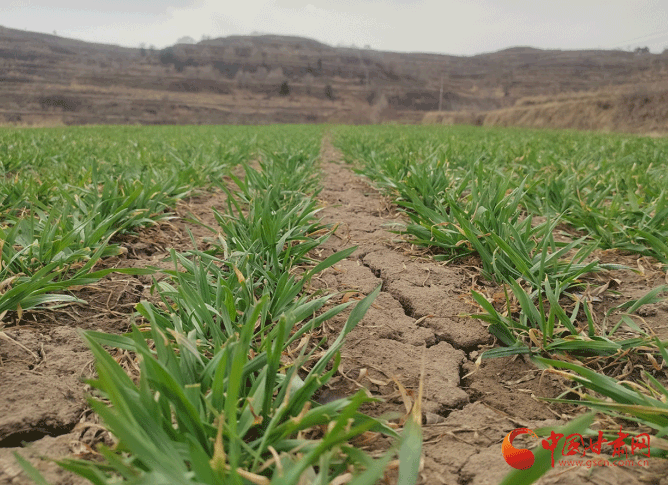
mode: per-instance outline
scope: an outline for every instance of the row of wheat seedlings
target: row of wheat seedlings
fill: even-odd
[[[240,133],[224,142],[210,144],[217,149],[202,154],[200,149],[206,139],[203,135],[182,138],[176,143],[169,136],[174,130],[142,130],[117,127],[103,130],[99,128],[32,130],[5,130],[0,133],[0,258],[0,320],[10,312],[20,320],[22,311],[76,301],[75,297],[64,293],[69,287],[95,282],[111,271],[94,269],[101,258],[121,254],[121,248],[113,240],[114,236],[171,218],[168,210],[195,188],[211,185],[210,177],[217,179],[241,161],[249,158],[254,140],[248,133]],[[125,269],[119,272],[138,274],[148,270]]]
[[[401,484],[415,483],[419,461],[419,428],[408,426],[400,453],[398,446],[378,457],[371,457],[350,443],[373,432],[398,438],[396,431],[385,422],[362,414],[358,409],[371,399],[363,392],[322,405],[313,400],[316,393],[337,372],[338,352],[345,336],[360,320],[380,289],[356,304],[336,341],[326,343],[318,337],[319,326],[351,304],[331,305],[331,295],[310,294],[308,283],[313,276],[351,254],[354,248],[335,254],[321,262],[311,260],[308,253],[329,237],[329,230],[318,222],[316,159],[320,130],[292,129],[296,142],[268,144],[259,170],[246,166],[244,177],[234,177],[236,188],[223,187],[228,191],[228,211],[215,211],[218,227],[210,249],[180,254],[172,250],[173,271],[155,287],[162,303],[139,303],[140,322],[128,336],[118,336],[89,332],[84,335],[95,356],[98,376],[91,384],[97,392],[90,405],[101,416],[118,443],[111,449],[100,447],[103,462],[63,460],[60,465],[100,485],[125,481],[133,483],[273,484],[330,483],[373,484],[382,476],[389,462],[398,452],[402,459]],[[139,371],[133,380],[102,346],[125,349],[135,353]],[[23,461],[24,467],[38,480],[36,471]]]
[[[487,351],[486,357],[534,352],[533,346],[544,352],[566,352],[577,355],[608,355],[643,345],[652,345],[652,339],[645,335],[630,337],[613,335],[621,329],[619,324],[602,325],[593,319],[591,303],[581,297],[588,282],[583,278],[592,273],[605,270],[624,269],[619,265],[601,263],[591,255],[601,245],[596,234],[582,232],[577,236],[559,234],[559,226],[568,225],[577,234],[571,213],[557,213],[534,205],[537,188],[546,181],[536,173],[519,175],[499,162],[494,164],[470,147],[461,147],[469,157],[468,166],[460,163],[453,166],[437,156],[438,150],[429,146],[420,150],[412,145],[413,141],[394,140],[397,150],[388,149],[388,141],[382,138],[355,145],[343,138],[341,145],[344,151],[359,158],[362,164],[357,170],[386,190],[405,211],[412,223],[399,228],[413,243],[437,249],[435,258],[449,260],[475,253],[480,258],[483,276],[502,285],[507,296],[505,305],[498,309],[480,293],[473,291],[473,297],[486,313],[476,316],[490,323],[490,330],[506,347]],[[666,287],[657,287],[649,294],[646,301],[661,295]],[[572,311],[566,311],[564,303],[576,301]],[[377,146],[386,153],[382,157],[374,150]],[[648,245],[658,255],[662,248]],[[552,168],[546,160],[545,172]],[[653,214],[654,204],[646,209]],[[562,195],[570,193],[570,187]]]
[[[501,303],[472,290],[472,296],[483,312],[472,316],[488,322],[490,331],[503,346],[486,351],[482,357],[486,358],[528,353],[539,366],[571,371],[560,371],[574,381],[582,400],[570,401],[614,414],[630,416],[645,428],[654,430],[652,456],[666,456],[668,427],[665,418],[668,390],[657,378],[666,378],[662,369],[668,360],[662,343],[630,317],[643,304],[660,302],[668,287],[658,286],[641,298],[609,309],[602,322],[594,317],[593,298],[586,295],[592,272],[625,268],[618,265],[603,264],[594,257],[596,249],[616,248],[655,257],[659,262],[667,263],[668,215],[665,196],[668,185],[665,167],[660,165],[668,147],[665,142],[601,135],[508,130],[475,130],[470,128],[397,130],[392,126],[365,132],[339,129],[339,146],[358,172],[392,197],[411,221],[397,229],[415,244],[433,248],[435,259],[450,260],[471,254],[479,256],[483,277],[500,285],[505,296]],[[651,373],[644,371],[636,383],[622,383],[597,371],[606,363],[633,356],[653,362]],[[597,397],[580,392],[585,387],[595,391]]]

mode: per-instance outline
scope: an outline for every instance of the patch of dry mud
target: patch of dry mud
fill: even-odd
[[[485,361],[478,367],[474,364],[480,346],[492,341],[484,325],[477,320],[461,316],[476,310],[470,306],[471,273],[460,266],[440,264],[411,255],[387,228],[400,217],[374,189],[353,174],[344,164],[341,156],[326,135],[322,147],[323,190],[320,196],[325,206],[321,213],[325,223],[338,224],[337,232],[323,246],[322,257],[354,245],[359,247],[351,257],[326,271],[313,285],[347,292],[348,297],[360,298],[382,284],[382,291],[360,324],[350,333],[342,350],[341,373],[323,394],[324,399],[332,399],[354,392],[361,385],[385,401],[368,407],[367,412],[403,415],[406,410],[394,379],[411,392],[417,390],[423,351],[426,346],[424,453],[424,468],[421,473],[421,484],[496,484],[511,470],[501,455],[501,442],[507,433],[518,427],[560,426],[564,423],[558,419],[563,411],[574,412],[572,408],[550,407],[536,397],[555,397],[565,388],[550,374],[543,375],[520,357]],[[621,484],[658,483],[668,470],[664,461],[653,461],[652,466],[641,470],[612,468],[553,470],[538,482],[546,484],[592,483]],[[328,323],[336,331],[342,327],[347,312]]]

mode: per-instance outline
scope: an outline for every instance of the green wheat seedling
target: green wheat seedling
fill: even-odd
[[[68,288],[95,283],[112,272],[135,275],[144,274],[152,274],[154,270],[147,268],[111,268],[99,270],[93,269],[104,255],[108,244],[104,243],[87,257],[85,262],[69,266],[63,266],[61,261],[52,262],[42,266],[28,276],[21,273],[10,276],[3,269],[0,281],[0,322],[9,311],[19,311],[19,319],[21,311],[37,308],[45,308],[54,303],[62,304],[82,301],[74,296],[63,294]]]
[[[402,129],[401,135],[389,127],[376,129],[376,133],[354,133],[343,129],[338,144],[357,171],[394,199],[411,221],[399,230],[413,243],[434,249],[433,258],[448,261],[471,254],[479,256],[484,278],[505,286],[508,302],[506,311],[498,311],[481,294],[474,291],[472,296],[484,312],[473,316],[488,321],[490,330],[506,347],[487,351],[485,357],[534,352],[561,352],[610,354],[641,345],[646,337],[611,339],[620,324],[608,332],[595,322],[589,304],[578,297],[589,274],[597,271],[625,269],[621,265],[601,264],[594,256],[596,249],[616,248],[664,259],[666,252],[665,236],[666,206],[665,198],[666,176],[653,170],[649,178],[640,164],[626,164],[630,155],[620,158],[617,152],[636,153],[643,152],[638,143],[608,137],[597,150],[590,149],[599,141],[592,136],[549,133],[522,142],[519,131],[471,132],[464,128],[448,129],[462,136],[449,137],[444,130]],[[511,299],[520,309],[516,317],[510,311]],[[568,229],[558,241],[556,235],[563,229]],[[567,311],[573,300],[576,306]]]
[[[668,188],[668,177],[662,167],[667,145],[663,142],[615,135],[600,135],[569,132],[550,132],[511,130],[475,130],[470,128],[381,127],[371,130],[354,132],[340,127],[337,144],[349,162],[356,164],[356,169],[401,201],[403,196],[396,188],[410,173],[429,172],[435,160],[447,166],[452,179],[461,170],[467,171],[480,158],[491,172],[497,171],[507,178],[515,174],[511,189],[526,176],[533,184],[527,188],[522,203],[529,213],[545,216],[562,214],[564,222],[594,239],[601,248],[618,248],[653,256],[660,260],[665,257],[665,245],[660,244],[666,237],[665,193]],[[439,197],[438,189],[430,196],[428,185],[426,191],[416,190],[424,195],[423,205],[433,209],[430,204]],[[440,182],[434,186],[445,190],[447,183]],[[493,186],[493,180],[486,181]]]
[[[375,297],[377,290],[354,309],[341,335],[305,376],[297,371],[314,353],[303,350],[292,364],[286,365],[281,359],[286,340],[297,322],[288,314],[278,321],[279,333],[266,350],[249,361],[256,319],[262,314],[267,298],[261,299],[239,318],[240,331],[208,353],[199,352],[197,339],[170,328],[172,319],[166,319],[167,328],[161,326],[159,320],[151,321],[150,332],[134,331],[125,344],[141,357],[139,383],[135,384],[91,335],[86,337],[97,360],[98,377],[92,384],[106,401],[92,400],[91,405],[102,417],[119,441],[114,450],[100,449],[107,464],[69,460],[59,462],[62,466],[100,484],[111,483],[116,475],[141,484],[167,479],[172,483],[276,483],[295,484],[307,477],[326,482],[353,469],[359,474],[373,470],[373,479],[379,479],[384,469],[375,461],[346,444],[364,431],[378,431],[397,436],[380,421],[359,414],[359,406],[370,399],[362,393],[321,406],[312,400],[314,391],[329,380],[336,370],[336,358],[330,371],[326,366],[335,356],[345,334],[355,326]],[[318,426],[323,426],[324,433],[307,438]]]
[[[113,449],[99,448],[104,462],[65,460],[59,464],[99,485],[127,481],[135,483],[233,483],[276,484],[325,483],[350,472],[352,484],[374,483],[382,477],[389,460],[399,453],[401,484],[415,483],[418,470],[415,454],[409,451],[421,442],[419,426],[407,426],[400,443],[378,460],[353,447],[349,442],[369,431],[398,439],[398,434],[383,421],[362,414],[359,407],[371,399],[363,392],[322,405],[313,399],[320,388],[336,373],[344,337],[356,326],[381,289],[377,288],[353,308],[341,333],[332,343],[314,338],[322,324],[350,306],[350,302],[330,307],[331,295],[311,294],[306,287],[313,276],[351,254],[355,247],[335,254],[317,263],[308,254],[327,238],[330,230],[317,220],[318,208],[312,197],[319,189],[314,183],[315,169],[308,156],[286,157],[274,140],[263,166],[272,176],[249,169],[244,180],[237,179],[238,192],[227,189],[229,214],[215,213],[219,228],[216,244],[205,251],[194,250],[182,254],[170,251],[174,269],[166,272],[168,279],[154,283],[161,303],[142,302],[136,307],[143,324],[124,337],[87,331],[84,335],[96,358],[98,378],[91,382],[97,396],[90,401],[118,442]],[[102,346],[125,349],[135,354],[140,370],[133,380]],[[41,477],[24,459],[21,466],[37,480]],[[292,178],[291,187],[277,183]],[[306,154],[316,151],[312,145],[304,148]],[[299,352],[291,351],[298,344]]]
[[[580,399],[548,399],[548,401],[586,406],[594,410],[605,413],[617,418],[633,421],[645,428],[654,431],[650,441],[651,457],[668,458],[668,390],[653,374],[642,369],[640,381],[619,380],[576,363],[538,357],[534,357],[535,362],[542,367],[550,369],[575,383],[574,391],[579,394]],[[657,368],[665,367],[665,362],[668,362],[668,354],[665,349],[665,343],[656,338],[653,341],[663,361],[663,366],[656,364]],[[593,393],[582,392],[583,388],[589,389]]]
[[[178,200],[191,194],[199,187],[213,186],[231,167],[246,160],[253,150],[254,138],[240,132],[222,142],[215,139],[204,146],[201,137],[176,137],[168,141],[164,136],[176,132],[173,128],[155,129],[116,128],[84,128],[77,130],[46,129],[42,130],[10,130],[0,133],[3,177],[0,181],[0,280],[5,283],[0,305],[5,313],[39,307],[49,303],[79,301],[74,297],[61,294],[66,288],[96,281],[108,272],[95,271],[94,264],[108,257],[121,255],[121,247],[110,242],[113,237],[171,218],[170,211]]]

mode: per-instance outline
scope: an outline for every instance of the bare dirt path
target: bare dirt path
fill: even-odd
[[[469,302],[470,287],[477,272],[465,265],[444,265],[416,255],[407,244],[401,244],[387,228],[400,217],[380,194],[349,170],[326,134],[322,149],[323,191],[320,196],[325,206],[321,213],[325,222],[340,226],[324,246],[326,254],[352,246],[359,246],[354,254],[323,274],[319,284],[364,296],[382,283],[382,292],[359,325],[348,337],[342,351],[341,374],[332,384],[329,395],[336,396],[354,392],[362,385],[385,402],[371,406],[369,412],[406,414],[406,409],[394,379],[410,391],[417,391],[422,353],[426,351],[424,449],[424,465],[421,484],[496,484],[511,470],[501,455],[501,441],[508,432],[519,427],[561,426],[561,414],[575,412],[567,408],[550,407],[536,397],[555,397],[564,389],[554,377],[541,374],[522,358],[485,361],[476,369],[475,361],[479,353],[479,346],[491,343],[490,335],[479,321],[458,315],[477,311]],[[613,468],[555,470],[542,479],[541,483],[658,483],[666,474],[666,464],[659,461],[641,471]],[[340,315],[339,324],[343,324],[346,315]]]

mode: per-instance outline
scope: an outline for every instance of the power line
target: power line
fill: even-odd
[[[666,31],[661,31],[646,35],[622,42],[616,43],[609,46],[609,48],[625,45],[639,41],[646,41],[654,38],[655,37],[660,37],[664,35],[668,35],[668,30],[664,30]]]

